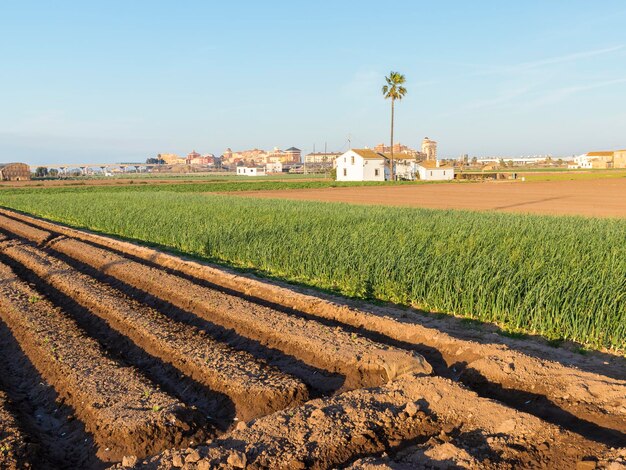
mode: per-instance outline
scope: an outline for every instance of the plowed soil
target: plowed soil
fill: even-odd
[[[463,209],[542,214],[549,215],[580,215],[598,217],[626,217],[626,178],[608,179],[541,182],[493,182],[470,184],[445,183],[439,184],[369,187],[279,190],[234,192],[229,194],[245,197],[299,200],[309,200],[358,204],[432,208],[437,209]]]
[[[374,306],[239,275],[201,263],[0,209],[0,354],[7,359],[0,366],[0,466],[10,468],[102,468],[112,463],[116,468],[355,468],[626,468],[626,360],[598,352],[583,356],[533,340],[522,341],[496,335],[490,330],[468,329],[459,322],[386,306]]]

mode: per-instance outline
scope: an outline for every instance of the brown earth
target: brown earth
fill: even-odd
[[[328,188],[232,192],[228,194],[245,197],[351,203],[349,204],[383,205],[440,209],[458,209],[555,215],[579,215],[595,217],[626,217],[626,178],[608,179],[541,182],[493,182],[460,184],[453,183],[389,186]]]
[[[18,303],[24,317],[3,312],[0,324],[0,354],[13,359],[0,367],[0,390],[6,392],[13,424],[0,423],[0,435],[17,430],[35,445],[26,447],[26,458],[33,462],[52,461],[48,468],[59,468],[69,461],[74,468],[97,468],[106,460],[119,462],[119,467],[198,468],[451,468],[623,468],[626,451],[626,360],[604,353],[579,354],[549,346],[540,341],[505,338],[489,328],[468,328],[464,322],[391,306],[375,306],[245,276],[135,245],[0,209],[0,262],[4,266],[0,295],[4,306]],[[139,430],[124,440],[129,455],[104,459],[102,432],[78,397],[99,385],[106,395],[111,380],[92,365],[96,353],[81,354],[87,344],[108,358],[96,361],[137,380],[144,381],[190,411],[178,420],[183,432],[173,434],[172,448],[154,456],[167,443]],[[138,418],[146,411],[123,408],[139,398],[132,392],[128,398],[107,399],[111,406],[96,411],[114,419],[127,413]],[[51,360],[45,337],[50,336],[73,369],[61,377],[65,363]],[[56,419],[73,440],[66,441],[37,421]],[[45,397],[56,394],[69,406],[60,419]],[[41,382],[45,395],[36,396],[19,384]],[[27,314],[33,309],[43,309],[39,315]]]
[[[11,410],[10,401],[4,392],[0,392],[0,468],[13,470],[23,467],[26,462],[24,461],[27,454],[26,443],[25,438],[18,426],[16,418]]]
[[[153,453],[163,448],[182,444],[190,427],[186,422],[190,420],[193,413],[180,402],[165,394],[134,370],[120,365],[106,357],[97,342],[81,333],[75,324],[25,283],[15,277],[8,267],[0,262],[0,318],[11,330],[20,347],[31,360],[33,364],[75,410],[78,417],[86,423],[86,430],[92,433],[101,450],[98,455],[102,460],[113,461],[128,453]],[[135,439],[137,435],[142,436],[142,442]]]

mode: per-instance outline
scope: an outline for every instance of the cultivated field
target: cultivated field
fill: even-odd
[[[246,277],[147,248],[2,210],[0,214],[0,373],[0,464],[2,468],[101,468],[110,462],[119,468],[141,465],[157,469],[184,468],[451,468],[617,468],[626,461],[626,365],[623,358],[603,353],[578,354],[536,342],[498,336],[465,323],[388,306],[375,306]]]
[[[626,351],[626,297],[615,294],[626,290],[626,246],[623,242],[626,220],[538,216],[461,211],[450,211],[283,200],[266,200],[196,192],[193,185],[156,186],[109,188],[59,188],[0,192],[0,204],[61,222],[164,247],[211,261],[254,271],[261,274],[358,298],[378,300],[493,323],[511,334],[539,334],[554,342],[577,341],[582,347]]]
[[[343,202],[355,204],[373,204],[441,209],[457,209],[544,214],[553,215],[579,215],[595,217],[619,217],[626,218],[626,176],[612,178],[567,180],[565,175],[550,175],[558,181],[523,182],[519,181],[478,184],[460,184],[456,183],[429,185],[409,185],[389,187],[364,187],[321,189],[306,189],[287,191],[271,190],[267,191],[237,192],[238,195],[260,198],[275,198],[297,200],[309,200],[331,202]]]

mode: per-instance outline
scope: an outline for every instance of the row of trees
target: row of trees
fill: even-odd
[[[49,169],[45,167],[37,167],[34,173],[35,177],[41,178],[50,177],[57,177],[59,173],[60,172],[56,169]]]

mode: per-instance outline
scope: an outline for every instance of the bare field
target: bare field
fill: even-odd
[[[461,184],[449,183],[422,185],[309,189],[234,192],[230,194],[246,197],[320,201],[372,205],[385,205],[442,209],[459,209],[543,214],[548,215],[579,215],[595,217],[626,217],[626,178],[567,181],[525,182],[494,182]]]
[[[4,468],[102,468],[106,466],[159,468],[449,468],[496,469],[529,468],[617,468],[626,463],[626,363],[623,358],[600,353],[581,355],[535,342],[497,336],[486,330],[468,329],[454,319],[443,319],[389,306],[376,306],[259,280],[133,244],[66,227],[10,211],[0,210],[0,354],[7,359],[0,363],[0,465]]]

